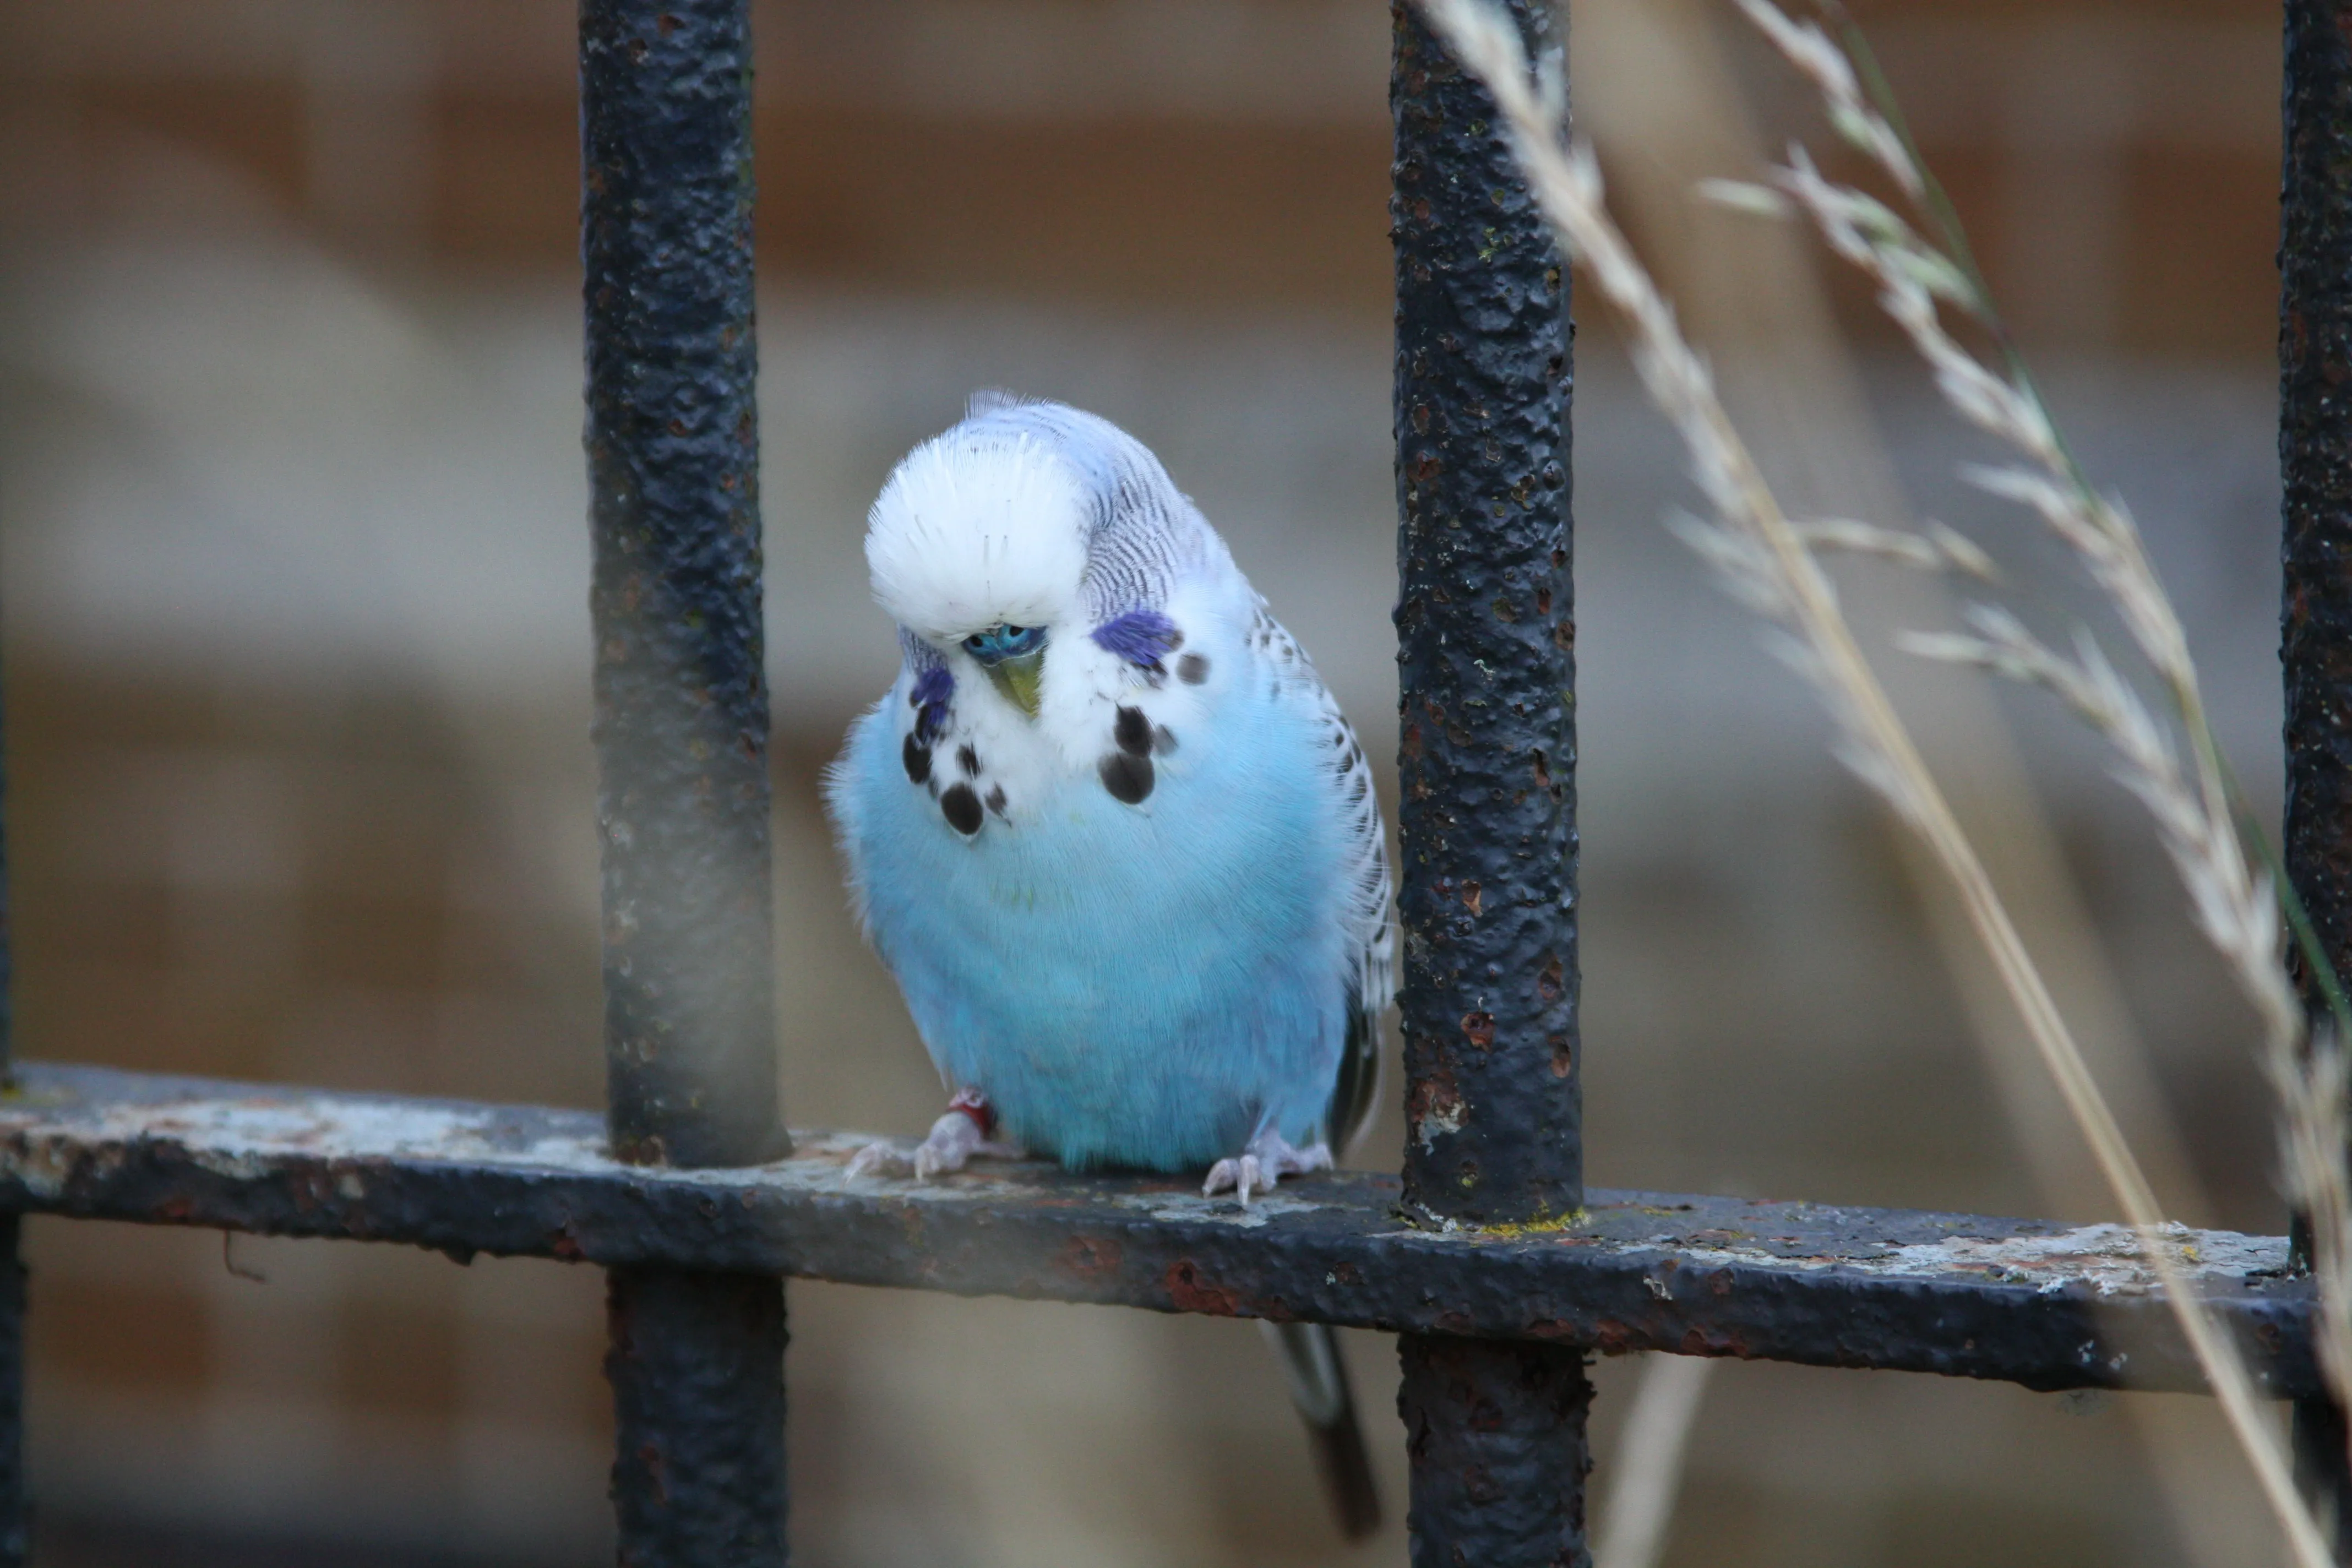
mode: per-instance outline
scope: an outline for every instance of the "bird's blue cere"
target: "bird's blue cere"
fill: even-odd
[[[1002,625],[973,634],[962,638],[962,645],[974,659],[984,667],[996,665],[1005,659],[1033,653],[1042,647],[1046,637],[1044,627]]]

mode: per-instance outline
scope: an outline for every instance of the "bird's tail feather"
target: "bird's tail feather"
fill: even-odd
[[[1360,1541],[1374,1532],[1381,1523],[1381,1504],[1351,1389],[1332,1328],[1322,1323],[1262,1323],[1281,1361],[1294,1402],[1307,1426],[1315,1464],[1344,1539]]]

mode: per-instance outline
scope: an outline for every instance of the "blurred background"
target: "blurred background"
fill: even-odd
[[[24,1053],[144,1068],[593,1106],[601,1099],[577,290],[572,6],[530,0],[12,0],[0,29],[0,584]],[[1379,757],[1394,752],[1385,8],[1352,0],[767,0],[759,5],[762,395],[786,1102],[795,1121],[916,1133],[940,1094],[890,985],[846,920],[815,784],[848,719],[890,679],[893,639],[863,592],[862,513],[893,458],[988,384],[1083,403],[1153,444],[1321,665]],[[1882,816],[1827,758],[1823,720],[1658,523],[1694,497],[1603,321],[1582,321],[1576,421],[1589,1178],[1596,1184],[2102,1218],[2107,1210],[1983,978]],[[31,1447],[48,1568],[586,1563],[609,1560],[601,1279],[590,1269],[33,1220]],[[2273,395],[2278,16],[2251,0],[1856,0],[2092,472],[2127,496],[2192,626],[2224,736],[2258,800],[2277,795]],[[791,1292],[794,1550],[810,1565],[1402,1563],[1402,1465],[1388,1342],[1349,1335],[1392,1522],[1361,1551],[1337,1545],[1258,1335],[1245,1324],[796,1285]],[[2275,1554],[2244,1469],[2200,1401],[2055,1398],[1930,1378],[1730,1364],[1710,1386],[1666,1560],[1680,1564],[2247,1564]],[[1695,205],[1694,177],[1743,174],[1818,116],[1714,0],[1576,0],[1576,105],[1625,211],[1800,511],[1952,522],[1993,548],[2053,627],[2083,604],[2065,564],[1951,470],[1977,449],[1801,235]],[[2179,1214],[2249,1230],[2282,1227],[2250,1032],[2148,837],[2089,745],[2033,706],[1892,665]],[[1929,585],[1857,574],[1848,595],[1874,633],[1946,615]],[[1637,1367],[1603,1363],[1596,1420],[1604,1468]],[[1401,1135],[1393,1107],[1355,1159],[1392,1168]]]

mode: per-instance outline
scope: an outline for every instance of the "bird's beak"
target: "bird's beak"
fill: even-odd
[[[1044,647],[1026,653],[1007,657],[985,667],[986,673],[998,690],[1027,717],[1034,720],[1039,709]]]

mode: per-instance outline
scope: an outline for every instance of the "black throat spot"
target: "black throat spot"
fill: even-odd
[[[1104,788],[1115,798],[1128,805],[1139,805],[1151,792],[1155,782],[1153,766],[1148,755],[1137,755],[1120,752],[1105,756],[1097,765]]]
[[[979,797],[968,784],[959,783],[941,793],[939,804],[948,823],[959,833],[968,837],[978,834],[983,820],[982,806]]]
[[[1149,719],[1141,710],[1128,705],[1117,709],[1114,729],[1114,741],[1120,751],[1132,756],[1144,757],[1150,753],[1153,740],[1152,726]]]

